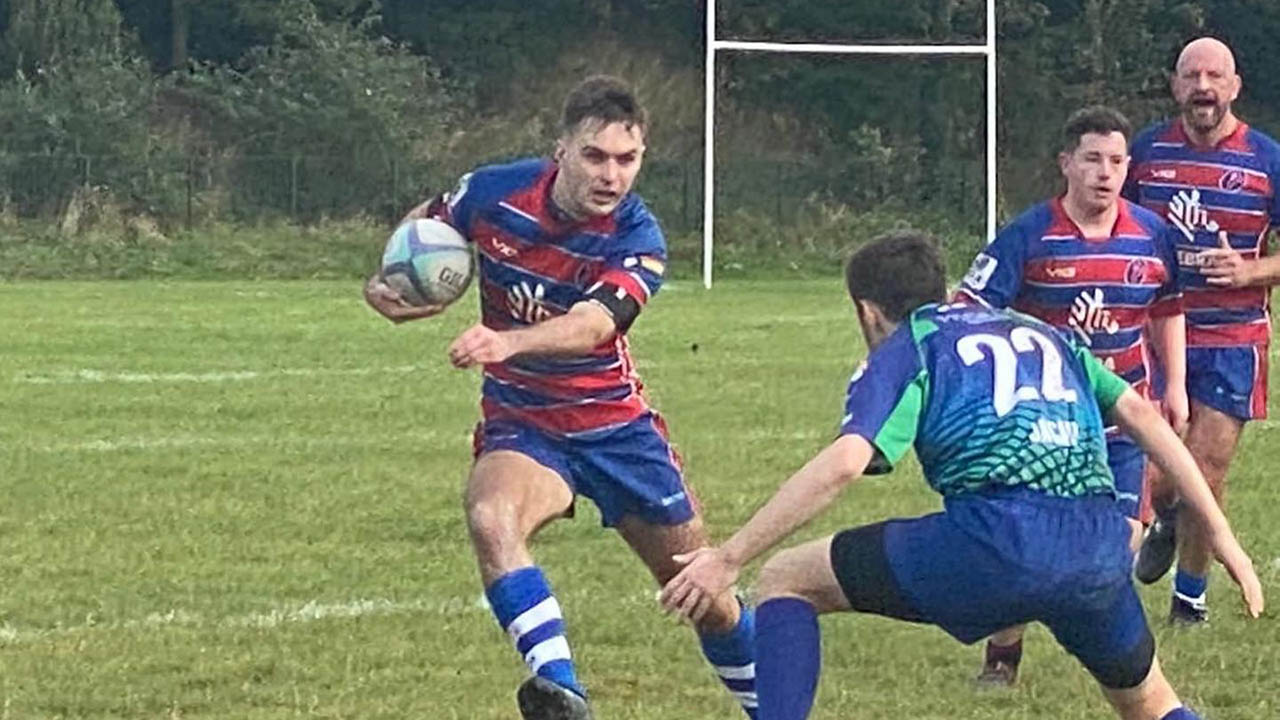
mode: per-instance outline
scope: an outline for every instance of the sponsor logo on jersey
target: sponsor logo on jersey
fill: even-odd
[[[1105,306],[1102,288],[1082,291],[1073,302],[1068,321],[1069,326],[1086,346],[1092,346],[1092,335],[1100,333],[1114,334],[1119,331],[1119,325]]]
[[[1151,171],[1152,178],[1163,180],[1176,180],[1177,176],[1177,171],[1173,169],[1156,169]]]
[[[1209,219],[1208,210],[1202,206],[1199,190],[1194,189],[1189,191],[1182,189],[1169,199],[1166,218],[1190,241],[1194,242],[1196,231],[1201,230],[1216,232],[1219,228],[1217,223]]]
[[[482,239],[481,243],[494,253],[507,258],[511,258],[519,255],[519,250],[495,236],[490,236]]]
[[[978,253],[963,280],[964,284],[975,290],[980,291],[984,289],[992,276],[998,264],[997,260],[993,257],[984,253]]]
[[[1050,277],[1060,279],[1072,279],[1076,277],[1077,273],[1077,267],[1069,265],[1057,266],[1050,265],[1046,267],[1046,272]]]
[[[541,283],[536,283],[531,287],[527,281],[523,281],[509,288],[507,296],[509,313],[515,318],[529,324],[537,323],[550,317],[550,313],[542,303],[545,296],[545,286]]]
[[[1219,177],[1219,185],[1220,189],[1230,192],[1236,192],[1244,188],[1246,181],[1245,173],[1237,169],[1233,169],[1225,172]]]

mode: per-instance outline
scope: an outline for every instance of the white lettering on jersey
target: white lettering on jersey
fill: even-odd
[[[1028,439],[1033,443],[1065,447],[1073,447],[1078,444],[1079,434],[1078,422],[1065,420],[1054,420],[1042,417],[1038,419],[1036,424],[1032,428]]]
[[[1218,232],[1219,224],[1209,219],[1208,212],[1201,203],[1199,189],[1194,189],[1189,192],[1185,190],[1180,190],[1170,198],[1166,215],[1167,219],[1190,241],[1194,242],[1194,235],[1197,230],[1205,230],[1211,232]]]
[[[997,259],[985,253],[979,253],[975,258],[970,268],[964,278],[963,283],[974,290],[980,291],[984,289],[992,276],[998,264]]]
[[[1104,331],[1110,335],[1119,331],[1118,324],[1104,304],[1102,288],[1094,288],[1092,292],[1085,290],[1074,300],[1067,323],[1086,346],[1092,346],[1092,335]]]
[[[550,317],[549,311],[544,307],[542,302],[545,295],[545,286],[541,283],[536,283],[532,288],[528,283],[523,281],[519,284],[510,288],[507,295],[509,311],[514,318],[530,324],[540,322]]]

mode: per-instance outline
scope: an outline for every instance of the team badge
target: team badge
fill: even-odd
[[[1136,258],[1129,261],[1125,269],[1124,280],[1125,284],[1130,285],[1139,285],[1146,284],[1149,280],[1147,263],[1145,260]]]
[[[1246,182],[1246,178],[1243,171],[1236,169],[1225,171],[1220,177],[1219,182],[1220,189],[1229,192],[1237,192],[1244,188]]]

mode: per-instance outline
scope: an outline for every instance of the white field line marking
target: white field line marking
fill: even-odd
[[[363,598],[344,603],[324,603],[312,600],[301,605],[281,607],[264,612],[217,618],[178,608],[148,614],[145,618],[112,622],[97,622],[91,617],[81,624],[59,626],[51,628],[20,628],[7,623],[0,626],[0,647],[100,631],[121,631],[162,629],[168,627],[223,629],[255,628],[267,629],[326,620],[409,614],[456,615],[470,613],[488,614],[490,610],[484,594],[475,597],[455,596],[439,600],[394,601],[382,598]],[[619,597],[615,603],[628,606],[651,605],[657,610],[657,603],[652,592]],[[592,594],[582,590],[577,592],[557,593],[561,598],[570,597],[587,602]]]
[[[136,450],[147,451],[191,447],[240,447],[274,445],[304,448],[327,447],[375,447],[389,443],[410,441],[415,443],[434,442],[441,439],[441,434],[430,430],[420,432],[373,438],[355,438],[348,436],[267,436],[233,437],[185,436],[98,439],[75,443],[54,444],[29,447],[30,451],[46,453],[77,452],[116,452]],[[458,435],[459,440],[468,441],[473,437],[469,431]]]
[[[167,373],[113,372],[91,369],[79,369],[46,374],[18,374],[12,382],[22,384],[139,383],[216,383],[252,380],[281,377],[360,376],[378,374],[405,374],[432,369],[424,365],[334,369],[316,368],[283,368],[260,371],[251,370],[196,373],[187,372]]]

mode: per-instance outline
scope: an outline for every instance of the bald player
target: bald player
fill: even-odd
[[[1280,280],[1280,258],[1267,256],[1266,236],[1280,221],[1276,192],[1280,179],[1280,144],[1238,119],[1231,109],[1243,86],[1230,48],[1214,38],[1200,38],[1184,46],[1171,79],[1171,91],[1180,111],[1175,119],[1152,126],[1135,137],[1131,150],[1132,162],[1123,196],[1160,214],[1181,232],[1176,250],[1188,329],[1186,375],[1191,414],[1185,440],[1221,506],[1224,501],[1226,476],[1245,423],[1267,416],[1267,357],[1270,338],[1269,286]],[[1178,555],[1170,618],[1177,623],[1197,624],[1207,621],[1206,587],[1212,558],[1204,534],[1176,514],[1176,498],[1166,489],[1157,488],[1154,497],[1157,519],[1147,533],[1135,568],[1138,579],[1149,584],[1162,577]]]

